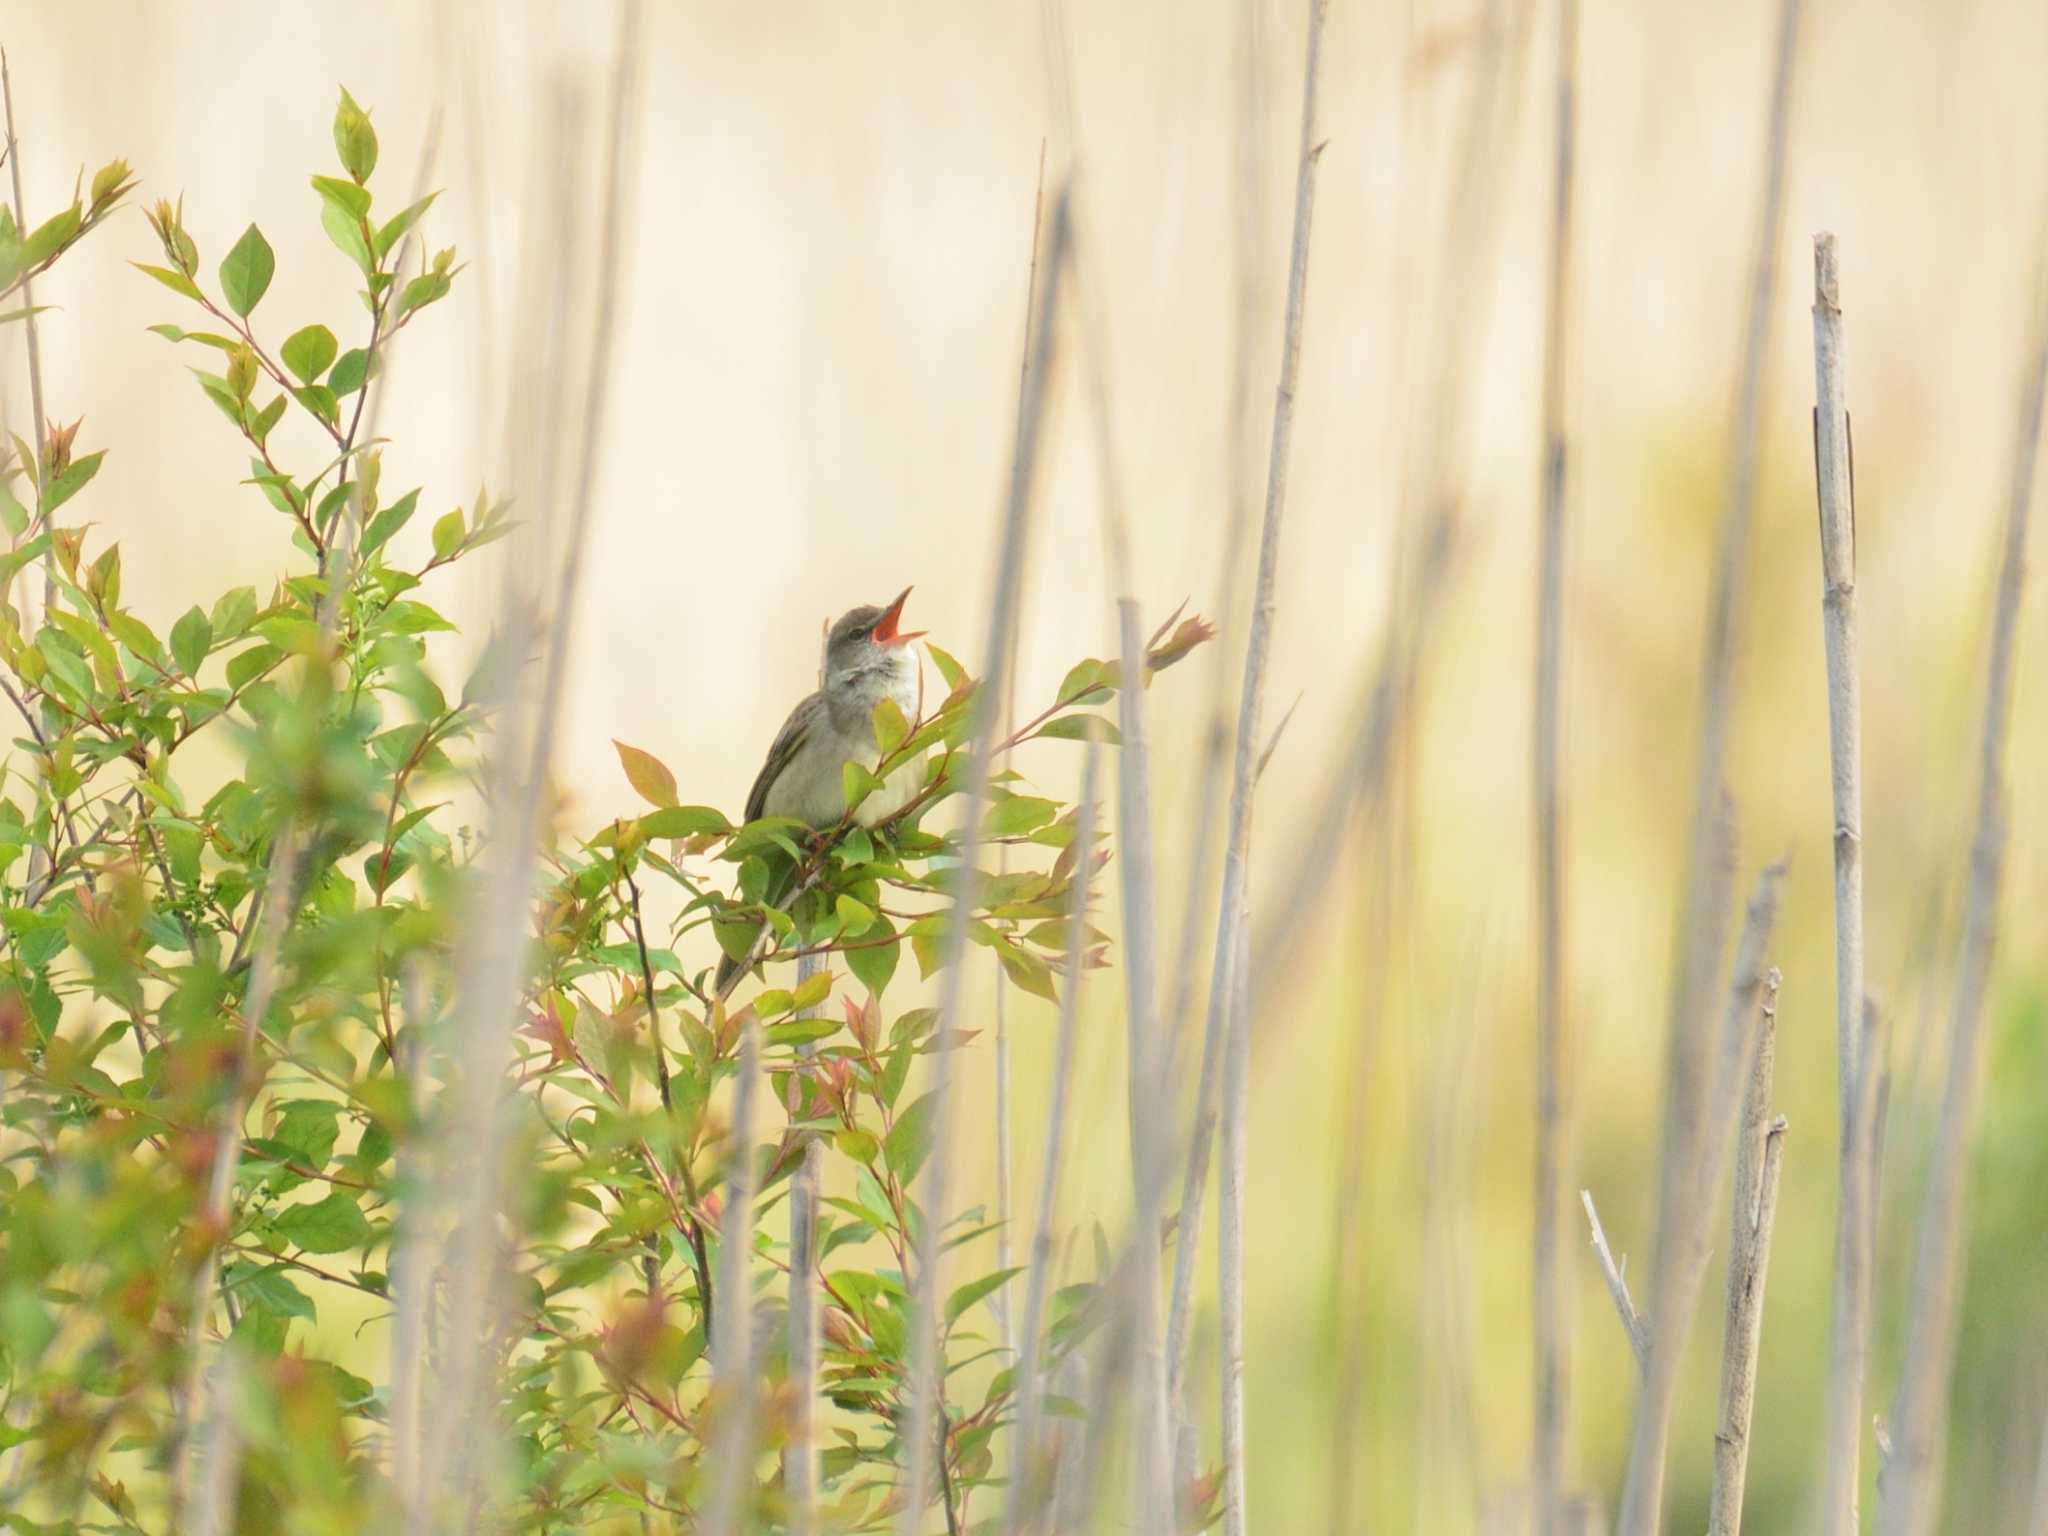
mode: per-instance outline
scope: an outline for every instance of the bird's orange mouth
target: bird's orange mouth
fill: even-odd
[[[902,593],[886,608],[872,630],[872,641],[884,646],[904,644],[921,637],[925,631],[901,632],[898,627],[902,610],[912,588],[906,587]]]

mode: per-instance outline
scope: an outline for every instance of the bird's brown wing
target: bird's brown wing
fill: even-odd
[[[751,822],[766,814],[766,801],[776,781],[802,748],[824,705],[823,693],[813,693],[795,707],[776,736],[747,798],[744,820]]]

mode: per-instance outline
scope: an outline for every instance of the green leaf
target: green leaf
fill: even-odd
[[[1059,806],[1049,799],[1026,796],[1013,796],[992,806],[984,820],[983,832],[986,837],[1022,836],[1052,822],[1059,813]]]
[[[844,958],[850,970],[873,994],[880,995],[885,991],[898,965],[901,946],[890,919],[886,915],[876,914],[872,926],[864,935],[861,943],[844,951]],[[887,942],[874,942],[886,936]]]
[[[375,514],[364,534],[362,552],[366,556],[380,549],[406,525],[416,511],[420,491],[415,489]]]
[[[1021,1266],[997,1271],[958,1287],[948,1298],[945,1309],[946,1323],[950,1327],[971,1307],[1000,1288],[1012,1278],[1024,1272]]]
[[[1045,738],[1076,740],[1094,739],[1110,746],[1121,746],[1122,740],[1119,729],[1112,721],[1100,716],[1084,712],[1060,716],[1041,728],[1032,739]]]
[[[130,263],[140,270],[181,296],[196,302],[204,302],[203,294],[190,277],[173,269],[142,263]]]
[[[335,360],[338,344],[332,332],[325,325],[313,324],[300,329],[287,338],[281,348],[282,362],[305,384],[312,385]]]
[[[955,658],[938,646],[927,642],[924,649],[932,659],[945,681],[949,692],[958,689],[967,676],[966,670]]]
[[[370,358],[366,349],[354,348],[343,354],[335,364],[328,380],[328,387],[339,397],[346,397],[362,387],[367,380],[370,366]]]
[[[834,1138],[835,1144],[840,1152],[856,1162],[870,1165],[880,1153],[880,1143],[870,1132],[857,1128],[846,1128],[837,1132]]]
[[[912,1102],[896,1116],[894,1125],[884,1140],[884,1154],[889,1167],[906,1184],[913,1181],[932,1150],[934,1099],[928,1092]]]
[[[376,253],[380,260],[387,257],[439,195],[435,192],[428,195],[396,215],[377,231],[374,244]]]
[[[436,521],[432,530],[432,548],[436,559],[445,560],[453,556],[461,546],[465,530],[463,510],[458,507]]]
[[[366,182],[374,170],[378,156],[378,141],[368,115],[343,88],[334,118],[333,133],[338,156],[343,167],[358,185]]]
[[[281,1266],[251,1272],[236,1265],[227,1275],[227,1286],[246,1307],[280,1317],[296,1317],[313,1320],[317,1317],[313,1304],[288,1277]]]
[[[879,750],[885,756],[895,751],[909,735],[910,726],[900,707],[892,697],[884,696],[876,705],[873,717],[874,733]]]
[[[1082,702],[1099,702],[1109,697],[1109,670],[1106,663],[1090,658],[1075,665],[1063,681],[1056,697],[1061,706]]]
[[[375,270],[375,262],[363,234],[360,221],[352,218],[333,200],[324,201],[321,212],[322,225],[333,244],[367,276]]]
[[[218,272],[228,306],[239,316],[247,317],[263,297],[274,275],[275,265],[274,253],[257,226],[251,223],[223,261]]]
[[[835,910],[841,924],[843,936],[850,939],[856,938],[867,932],[874,922],[876,915],[873,909],[850,895],[840,893],[835,900]]]
[[[1023,990],[1051,1001],[1058,1001],[1049,965],[1043,959],[1007,942],[999,941],[995,947],[1005,972],[1013,982]]]
[[[211,627],[216,637],[222,640],[232,640],[245,632],[253,621],[258,610],[258,599],[253,587],[244,586],[230,589],[216,601],[211,612]]]
[[[104,450],[85,455],[73,461],[65,470],[51,477],[42,501],[42,514],[46,518],[71,498],[94,477],[105,455]]]
[[[722,813],[710,807],[669,805],[642,816],[637,823],[640,831],[645,838],[681,838],[704,834],[723,834],[731,830],[730,823]]]
[[[353,222],[366,219],[372,204],[371,194],[365,189],[347,180],[319,175],[311,177],[311,183],[326,204],[334,206]]]
[[[841,1021],[828,1018],[798,1018],[766,1027],[764,1038],[768,1045],[790,1045],[811,1043],[836,1033],[842,1026]]]
[[[638,794],[655,806],[664,808],[677,806],[677,790],[675,778],[671,771],[655,757],[641,749],[629,746],[615,739],[614,744],[629,782]]]
[[[820,969],[793,989],[792,1000],[794,1009],[800,1012],[817,1006],[830,994],[833,982],[832,973],[827,969]]]
[[[161,643],[145,623],[126,611],[109,610],[106,615],[106,621],[109,629],[117,640],[136,656],[154,662],[163,656]]]
[[[213,631],[207,615],[195,604],[174,624],[170,638],[172,655],[183,674],[195,678],[211,648]]]
[[[19,260],[22,269],[33,269],[58,251],[77,234],[82,224],[82,210],[75,204],[48,219],[26,238],[20,249]]]
[[[337,1189],[326,1198],[315,1203],[290,1207],[278,1215],[272,1224],[275,1231],[305,1252],[322,1254],[352,1251],[365,1245],[370,1237],[369,1225],[350,1190]]]

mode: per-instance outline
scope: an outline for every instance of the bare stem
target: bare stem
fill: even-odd
[[[1775,1053],[1776,1011],[1774,997],[1767,997],[1736,1142],[1728,1258],[1718,1421],[1715,1440],[1709,1536],[1736,1536],[1740,1529],[1770,1245],[1777,1199],[1786,1120],[1769,1116]]]
[[[1594,1203],[1590,1190],[1581,1190],[1581,1197],[1590,1226],[1592,1244],[1623,1329],[1640,1371],[1646,1369],[1648,1356],[1648,1332],[1646,1322],[1636,1310],[1629,1292],[1625,1274],[1625,1259],[1618,1265],[1612,1252]]]
[[[1017,1361],[1019,1404],[1014,1460],[1007,1491],[1002,1529],[1005,1536],[1020,1536],[1033,1516],[1052,1497],[1057,1475],[1048,1484],[1041,1441],[1044,1386],[1041,1356],[1044,1311],[1049,1280],[1075,1034],[1087,947],[1087,897],[1096,827],[1095,801],[1099,746],[1092,738],[1086,750],[1075,849],[1075,873],[1070,901],[1064,975],[1037,1208]]]
[[[932,1054],[932,1150],[921,1176],[919,1202],[925,1214],[915,1258],[910,1415],[897,1434],[904,1460],[899,1527],[902,1536],[916,1536],[929,1495],[942,1383],[938,1321],[943,1300],[939,1231],[944,1227],[947,1183],[952,1157],[949,1141],[951,1050]],[[1000,677],[1015,631],[1018,591],[1038,460],[1059,293],[1071,241],[1070,188],[1063,185],[1053,204],[1049,243],[1040,276],[1025,409],[1020,412],[984,647],[985,676]],[[961,838],[961,879],[948,932],[940,1011],[941,1038],[950,1037],[960,1026],[964,995],[965,949],[976,884],[972,877],[997,733],[998,705],[992,690],[984,689],[976,696]]]
[[[1902,1369],[1891,1420],[1894,1449],[1881,1484],[1880,1536],[1919,1536],[1933,1528],[1940,1492],[1940,1466],[1961,1301],[1961,1256],[1966,1227],[1966,1178],[1980,1089],[1981,1023],[1994,942],[2006,840],[2003,770],[2013,676],[2016,625],[2022,596],[2031,494],[2041,434],[2044,392],[2048,392],[2048,306],[2037,278],[2031,343],[2019,410],[1988,667],[1979,757],[1979,795],[1962,938],[1949,1023],[1949,1059],[1928,1176],[1922,1199]],[[2048,236],[2041,245],[2044,274],[2048,274]]]
[[[1712,579],[1700,694],[1701,710],[1693,804],[1673,992],[1673,1031],[1666,1097],[1678,1095],[1677,1075],[1683,1070],[1682,1036],[1709,1011],[1720,955],[1719,925],[1725,904],[1713,897],[1715,820],[1724,798],[1742,603],[1768,348],[1772,329],[1792,88],[1802,0],[1780,0],[1741,368],[1738,376],[1729,474]]]
[[[1551,273],[1547,305],[1543,408],[1543,452],[1533,743],[1538,943],[1536,1146],[1532,1269],[1535,1348],[1534,1461],[1533,1491],[1538,1536],[1557,1531],[1568,1411],[1569,1313],[1560,1269],[1559,1236],[1566,1157],[1569,1076],[1563,1010],[1567,940],[1564,902],[1560,701],[1563,641],[1564,507],[1567,450],[1564,393],[1568,314],[1577,0],[1559,0]]]
[[[1823,579],[1823,626],[1828,680],[1836,923],[1836,988],[1840,1114],[1840,1166],[1824,1460],[1823,1529],[1835,1536],[1853,1536],[1859,1528],[1860,1454],[1873,1235],[1859,1191],[1866,1182],[1868,1133],[1860,1084],[1871,1067],[1861,1058],[1864,970],[1860,763],[1860,681],[1855,593],[1856,525],[1835,237],[1825,233],[1815,236],[1814,340],[1816,381],[1814,440]]]
[[[1719,1177],[1770,985],[1762,959],[1776,918],[1782,867],[1773,865],[1761,874],[1734,957],[1725,1014],[1715,1037],[1673,1043],[1689,1059],[1680,1080],[1685,1096],[1667,1106],[1665,1164],[1658,1217],[1648,1361],[1636,1408],[1629,1460],[1617,1530],[1623,1536],[1653,1536],[1659,1525],[1666,1455],[1684,1342],[1690,1331],[1711,1249],[1710,1228]]]

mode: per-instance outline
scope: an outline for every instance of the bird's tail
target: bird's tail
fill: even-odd
[[[716,974],[714,997],[723,998],[728,996],[742,968],[742,962],[722,954]]]

